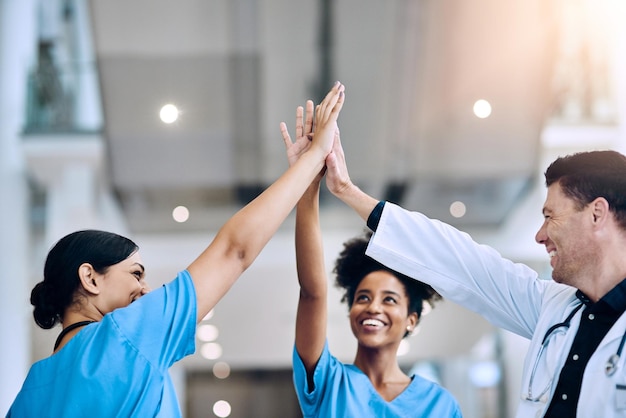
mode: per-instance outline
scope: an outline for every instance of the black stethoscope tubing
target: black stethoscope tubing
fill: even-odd
[[[622,352],[626,341],[626,330],[621,338],[619,346],[617,351],[609,357],[605,366],[605,374],[610,377],[614,374],[617,369],[618,362],[621,357]],[[564,326],[569,327],[571,320],[576,313],[584,305],[581,303],[572,310],[566,319],[562,322],[552,325],[546,332],[542,340],[542,347],[553,331],[559,328]]]

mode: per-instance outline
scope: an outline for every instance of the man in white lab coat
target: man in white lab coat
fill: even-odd
[[[544,222],[536,235],[536,242],[545,246],[553,271],[553,280],[543,280],[530,268],[503,258],[494,249],[474,242],[470,236],[446,224],[406,210],[389,202],[380,202],[360,190],[350,180],[340,142],[336,141],[334,151],[327,159],[327,186],[331,192],[355,210],[375,232],[368,247],[368,255],[395,270],[429,284],[445,297],[482,315],[493,324],[530,339],[531,343],[525,362],[517,417],[626,417],[626,373],[624,345],[626,338],[626,156],[613,151],[596,151],[576,154],[556,159],[546,170],[547,197],[543,208]]]

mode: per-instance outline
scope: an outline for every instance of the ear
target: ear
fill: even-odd
[[[407,318],[407,331],[411,333],[414,331],[419,322],[419,320],[417,312],[412,312]]]
[[[590,203],[590,207],[592,212],[594,226],[603,226],[611,218],[611,214],[608,201],[602,197],[598,197]]]
[[[99,294],[100,290],[98,286],[97,276],[96,272],[93,267],[90,263],[82,263],[78,269],[78,273],[79,279],[83,288],[90,294]]]

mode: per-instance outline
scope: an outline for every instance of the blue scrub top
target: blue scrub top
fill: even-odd
[[[6,417],[24,417],[91,417],[180,417],[181,413],[173,383],[167,370],[172,364],[195,351],[196,307],[196,295],[189,272],[183,271],[171,282],[151,292],[124,308],[118,309],[107,315],[101,321],[85,326],[57,353],[34,364]]]
[[[293,375],[295,388],[304,417],[344,418],[348,417],[371,418],[408,418],[413,417],[450,418],[462,418],[459,404],[447,390],[435,383],[416,375],[412,376],[412,381],[406,389],[391,401],[387,401],[378,394],[368,377],[354,365],[342,363],[330,354],[327,341],[313,374],[314,388],[312,392],[308,386],[306,369],[295,347],[293,351]]]

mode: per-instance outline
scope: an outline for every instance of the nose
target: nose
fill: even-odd
[[[378,313],[382,311],[380,301],[377,299],[372,299],[368,306],[367,307],[367,312],[370,313]]]
[[[545,225],[546,227],[545,221],[541,226],[537,232],[535,236],[535,241],[539,244],[543,244],[546,242],[547,238],[546,229]]]
[[[150,292],[151,290],[150,286],[149,286],[145,280],[141,280],[140,284],[141,288],[141,294],[142,296]]]

